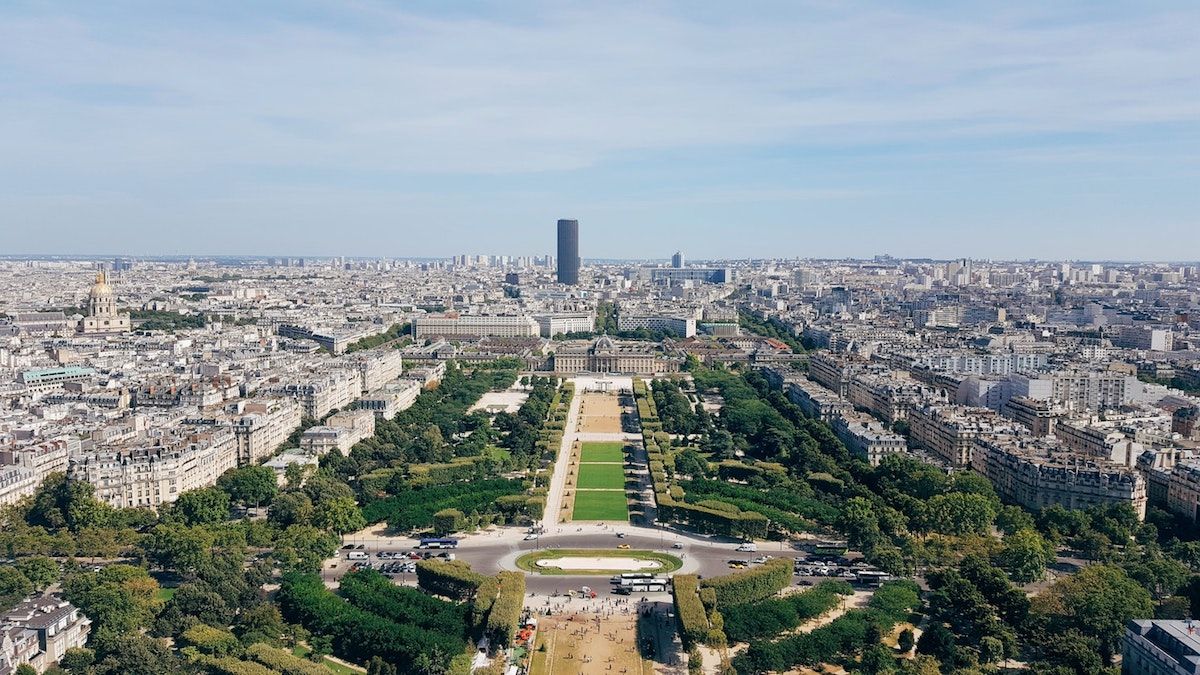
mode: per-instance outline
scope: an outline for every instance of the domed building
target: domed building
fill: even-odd
[[[103,271],[99,271],[96,276],[95,282],[89,293],[88,306],[88,314],[80,321],[78,329],[81,334],[88,335],[94,335],[117,334],[131,331],[130,315],[126,313],[122,314],[117,311],[115,295],[107,280],[107,274]]]
[[[593,341],[571,341],[562,343],[554,353],[553,368],[558,373],[610,373],[650,375],[663,373],[678,372],[683,359],[674,355],[667,354],[661,345],[648,342],[617,342],[607,335],[603,335]]]

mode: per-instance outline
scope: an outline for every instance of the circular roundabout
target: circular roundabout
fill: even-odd
[[[660,552],[639,550],[575,549],[570,550],[546,549],[523,554],[516,559],[516,567],[532,574],[551,575],[599,576],[625,572],[650,572],[658,574],[667,574],[682,568],[682,561],[675,556]]]

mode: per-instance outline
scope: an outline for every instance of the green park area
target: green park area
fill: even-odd
[[[607,576],[624,571],[631,572],[650,572],[656,574],[670,574],[682,568],[682,560],[675,556],[661,552],[640,550],[570,549],[545,549],[525,554],[516,559],[517,568],[527,572],[548,575],[602,575]],[[597,565],[597,569],[581,569],[578,565],[565,570],[552,564],[557,561],[570,558],[597,561],[601,559],[609,559],[613,561],[652,561],[659,564],[653,567],[647,567],[640,565],[629,565],[627,569],[609,564]],[[539,561],[550,561],[549,565],[539,564]]]
[[[580,462],[585,463],[624,463],[624,443],[618,442],[586,442],[582,444]]]
[[[625,476],[623,467],[618,464],[590,464],[584,463],[579,465],[579,477],[576,488],[583,489],[603,489],[624,490]]]
[[[574,497],[572,520],[577,521],[628,521],[628,508],[624,490],[577,490]]]

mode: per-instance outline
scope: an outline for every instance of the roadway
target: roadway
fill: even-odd
[[[550,528],[536,540],[525,541],[525,528],[499,526],[489,531],[459,536],[460,546],[452,551],[457,559],[469,563],[474,571],[491,575],[503,570],[516,570],[515,559],[526,552],[542,549],[615,549],[621,544],[628,544],[631,549],[665,552],[679,557],[684,564],[679,573],[696,573],[709,577],[730,573],[729,560],[748,560],[761,555],[792,558],[803,554],[780,542],[760,545],[757,553],[735,552],[738,542],[728,538],[709,537],[665,529],[620,524],[606,525],[587,525],[561,524]],[[529,594],[547,595],[586,586],[607,590],[607,578],[592,576],[528,574],[526,579]],[[379,563],[377,553],[381,551],[409,551],[415,549],[419,540],[405,537],[356,537],[352,535],[346,538],[346,544],[361,545],[373,563]],[[324,574],[327,581],[336,581],[351,567],[351,562],[340,559],[325,561]],[[401,575],[396,578],[403,583],[415,583],[414,575]],[[626,534],[624,538],[617,538],[618,531]],[[677,542],[682,548],[671,548]]]

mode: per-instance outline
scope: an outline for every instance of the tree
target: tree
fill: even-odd
[[[186,525],[213,524],[223,522],[229,517],[230,505],[229,496],[222,490],[216,487],[211,487],[185,492],[178,497],[172,510]]]
[[[161,611],[155,623],[156,634],[163,636],[176,636],[198,623],[213,625],[227,625],[233,613],[222,596],[205,585],[192,583],[180,586]]]
[[[305,467],[298,463],[290,463],[286,466],[284,475],[287,487],[292,488],[299,488],[304,481]]]
[[[82,647],[74,647],[66,650],[59,662],[59,666],[72,675],[84,675],[95,662],[95,653],[90,649]]]
[[[7,608],[29,595],[33,589],[33,585],[30,581],[18,568],[10,566],[2,566],[0,570],[0,604]]]
[[[273,645],[278,645],[281,641],[282,636],[287,632],[287,625],[283,620],[278,607],[271,603],[261,603],[243,611],[238,617],[234,630],[243,644],[247,645],[259,642],[263,642]]]
[[[319,503],[316,507],[313,516],[314,523],[319,527],[329,530],[339,535],[359,530],[366,527],[366,522],[355,500],[351,497],[339,497]]]
[[[337,537],[310,525],[291,525],[278,535],[274,550],[275,557],[286,567],[292,567],[304,571],[318,571],[323,561],[333,555],[339,542]]]
[[[998,556],[999,565],[1015,583],[1023,584],[1041,580],[1047,567],[1054,559],[1053,547],[1033,529],[1023,529],[1004,537],[1003,547]]]
[[[931,530],[942,533],[955,535],[987,533],[995,517],[996,512],[994,503],[985,495],[955,492],[933,496],[928,503],[928,525]]]
[[[898,648],[902,654],[909,654],[915,645],[915,636],[914,631],[910,628],[904,628],[900,633],[898,637]]]
[[[218,479],[217,485],[227,493],[232,502],[245,506],[269,504],[278,492],[278,484],[273,470],[264,466],[252,465],[229,470]]]
[[[1149,592],[1126,574],[1124,570],[1111,565],[1097,564],[1085,568],[1073,576],[1058,580],[1048,589],[1034,599],[1034,612],[1048,618],[1051,632],[1062,632],[1073,629],[1084,635],[1093,636],[1099,643],[1101,657],[1106,664],[1110,664],[1122,638],[1126,623],[1135,618],[1147,618],[1153,616],[1153,605]]]
[[[851,545],[860,548],[867,548],[880,538],[879,520],[870,501],[862,497],[854,497],[846,502],[839,517],[838,528],[847,535]]]
[[[869,675],[880,675],[896,672],[896,663],[891,649],[881,644],[876,643],[866,648],[861,657],[859,670]]]
[[[309,497],[313,504],[319,504],[327,500],[343,497],[355,498],[353,490],[343,482],[326,475],[316,475],[306,480],[303,489],[304,493]],[[325,456],[330,457],[333,453]]]
[[[1013,505],[1004,505],[1000,509],[995,522],[997,528],[1006,535],[1010,535],[1024,529],[1036,529],[1036,524],[1032,515],[1023,508]]]
[[[934,657],[949,669],[953,669],[957,663],[958,657],[958,650],[954,640],[954,635],[943,623],[936,622],[931,624],[927,630],[923,632],[917,644],[917,648],[920,653]]]
[[[209,557],[211,549],[216,545],[214,534],[208,529],[200,527],[190,527],[175,523],[166,523],[155,526],[139,543],[149,560],[164,570],[174,570],[189,576]]]
[[[280,527],[285,527],[295,524],[310,524],[313,514],[313,507],[311,499],[304,492],[285,492],[278,495],[271,504],[268,513],[268,521]]]
[[[83,573],[68,577],[64,584],[65,596],[93,621],[94,634],[106,634],[110,637],[117,637],[135,632],[148,625],[160,603],[157,597],[159,586],[144,568],[118,564],[108,566],[97,572]]]
[[[50,530],[68,529],[73,532],[78,532],[83,528],[102,526],[112,509],[94,498],[94,487],[86,481],[68,480],[63,473],[52,473],[45,478],[35,495],[27,516],[30,525],[40,525]]]
[[[118,636],[111,640],[105,651],[105,655],[95,668],[96,675],[174,675],[181,672],[180,663],[162,642],[146,637],[135,632]]]
[[[14,675],[38,675],[38,671],[27,663],[22,663],[13,671]]]
[[[439,535],[446,535],[460,530],[464,527],[466,519],[461,510],[449,508],[436,512],[433,516],[433,528],[435,533]]]
[[[16,567],[30,581],[35,591],[42,591],[59,579],[59,566],[54,560],[43,556],[36,556],[18,560]]]

